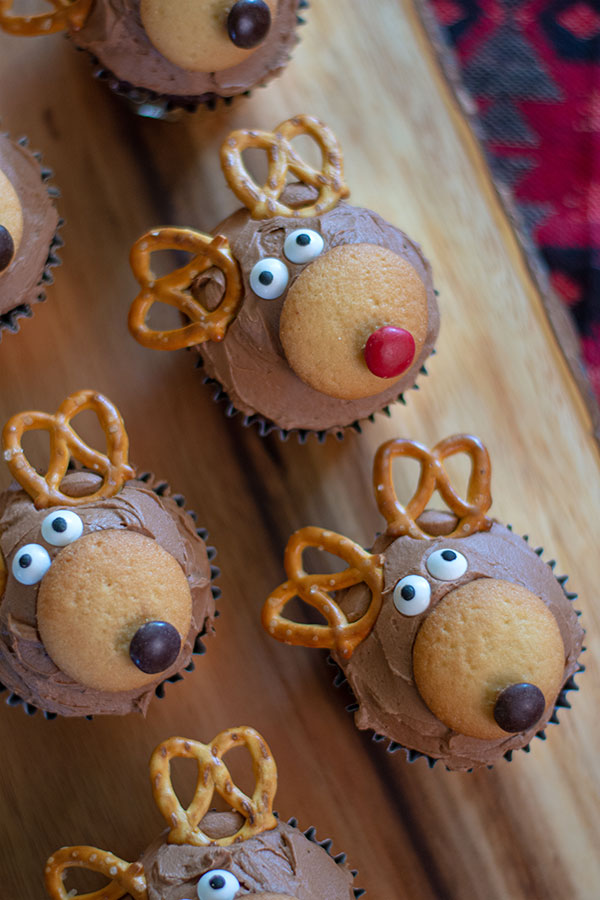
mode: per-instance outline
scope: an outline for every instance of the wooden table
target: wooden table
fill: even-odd
[[[44,894],[40,877],[46,855],[63,844],[93,843],[132,860],[163,827],[148,790],[147,760],[154,745],[172,734],[208,739],[223,727],[248,721],[268,737],[280,768],[277,809],[334,838],[334,848],[346,850],[372,900],[407,898],[597,898],[600,884],[599,827],[598,541],[600,500],[599,462],[588,419],[547,323],[513,234],[502,212],[477,144],[457,111],[408,0],[315,1],[293,62],[280,80],[246,100],[172,124],[138,119],[89,74],[88,60],[59,36],[25,41],[0,35],[0,91],[3,126],[15,136],[27,133],[55,172],[65,219],[63,261],[46,304],[0,347],[0,420],[26,407],[51,410],[73,389],[94,386],[118,403],[128,425],[134,461],[168,479],[198,512],[218,549],[223,595],[217,634],[201,664],[143,718],[47,721],[0,705],[0,882],[5,900],[39,900]],[[431,443],[460,429],[482,436],[493,456],[494,514],[548,549],[578,592],[588,635],[581,689],[543,742],[488,771],[459,775],[387,754],[353,726],[320,653],[281,646],[262,633],[258,612],[264,597],[283,579],[282,552],[291,530],[309,522],[333,528],[367,544],[381,525],[369,487],[373,453],[382,440],[401,434]],[[232,126],[271,127],[295,112],[312,112],[331,124],[342,141],[353,202],[375,209],[421,242],[434,266],[444,322],[437,352],[420,392],[411,392],[408,404],[341,442],[282,443],[225,418],[184,353],[159,355],[143,349],[127,336],[125,312],[136,288],[126,259],[133,239],[154,224],[190,224],[207,230],[237,206],[219,172],[217,147]],[[8,484],[8,473],[0,470],[0,488]],[[401,492],[411,487],[398,475]]]

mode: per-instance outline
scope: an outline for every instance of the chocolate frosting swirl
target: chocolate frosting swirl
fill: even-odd
[[[583,632],[571,603],[550,568],[528,545],[523,539],[495,521],[490,531],[477,533],[466,538],[417,540],[404,536],[392,542],[384,535],[375,543],[374,552],[384,552],[384,603],[373,630],[348,661],[336,660],[343,670],[360,705],[355,717],[358,728],[371,730],[434,759],[441,759],[449,769],[465,770],[493,763],[508,751],[523,747],[548,723],[554,702],[550,703],[545,716],[528,731],[497,740],[489,741],[463,736],[451,730],[433,715],[421,698],[413,678],[412,649],[423,616],[403,617],[394,606],[392,596],[395,584],[407,574],[421,575],[431,583],[431,609],[450,591],[462,584],[478,578],[501,579],[521,585],[543,600],[556,619],[565,648],[564,683],[579,669],[577,660],[582,648]],[[468,559],[468,569],[462,577],[451,583],[435,581],[425,567],[425,558],[438,547],[456,549]],[[366,606],[368,589],[361,585],[344,593],[339,603],[346,612],[353,615]],[[441,535],[451,516],[428,513],[429,522],[439,520],[437,533]]]
[[[11,141],[6,135],[0,134],[0,169],[10,181],[18,196],[22,208],[23,220],[23,233],[19,248],[7,270],[0,274],[0,315],[8,312],[17,306],[35,301],[40,293],[39,285],[46,265],[50,246],[58,225],[59,217],[42,180],[42,171],[40,165],[31,152],[24,147]]]
[[[36,510],[29,496],[15,484],[0,496],[0,551],[7,569],[6,585],[0,601],[0,681],[25,701],[44,710],[66,716],[109,714],[125,714],[135,710],[145,712],[157,685],[186,666],[190,661],[196,636],[205,626],[210,632],[214,615],[214,604],[210,584],[210,565],[205,544],[196,533],[193,520],[167,493],[160,496],[152,490],[159,483],[152,478],[147,482],[133,480],[128,482],[116,497],[76,508],[84,524],[84,533],[106,529],[127,529],[154,539],[179,562],[188,580],[192,597],[192,620],[190,629],[177,661],[153,682],[141,688],[125,692],[98,691],[77,683],[55,665],[45,650],[37,630],[36,609],[38,586],[21,585],[11,574],[12,559],[19,548],[28,543],[43,543],[40,527],[49,510]],[[89,493],[96,489],[99,479],[97,475],[83,471],[67,475],[61,484],[64,491],[74,495]],[[52,559],[62,548],[45,545]]]
[[[140,13],[140,0],[95,0],[90,14],[80,31],[70,31],[70,37],[77,46],[89,51],[121,81],[167,96],[196,98],[205,95],[233,96],[242,93],[274,76],[285,67],[296,42],[297,12],[298,0],[279,0],[279,7],[267,36],[262,44],[243,62],[231,68],[216,72],[194,72],[183,69],[166,59],[151,43],[142,24]]]

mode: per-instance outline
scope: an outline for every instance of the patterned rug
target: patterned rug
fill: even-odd
[[[600,0],[417,0],[418,9],[439,55],[443,69],[484,148],[493,177],[517,229],[540,289],[553,327],[592,415],[596,434],[600,439]]]

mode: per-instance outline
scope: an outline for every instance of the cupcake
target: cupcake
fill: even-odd
[[[3,456],[16,482],[0,496],[0,683],[10,691],[9,704],[24,703],[28,712],[42,708],[48,717],[145,712],[152,696],[166,680],[179,680],[181,671],[192,666],[192,652],[204,650],[198,637],[211,631],[215,611],[209,552],[190,515],[182,509],[183,499],[171,496],[167,485],[147,475],[138,477],[128,462],[128,440],[120,414],[107,398],[93,391],[80,391],[67,397],[55,415],[29,411],[10,418],[2,433]],[[21,446],[23,433],[39,429],[49,432],[51,453],[47,474],[39,475],[26,459]],[[107,439],[107,455],[91,450],[74,431],[70,421],[84,409],[96,412]],[[67,472],[70,457],[80,465]]]
[[[165,110],[180,106],[192,111],[200,104],[213,104],[218,98],[231,98],[264,84],[283,70],[297,41],[298,11],[308,5],[304,0],[202,0],[193,4],[182,0],[75,0],[69,6],[61,0],[51,0],[55,11],[44,15],[23,17],[10,14],[11,0],[0,13],[0,26],[12,34],[39,35],[64,30],[78,48],[88,51],[95,60],[97,76],[107,81],[111,88],[138,103],[163,104]]]
[[[346,537],[315,527],[296,531],[287,545],[285,561],[288,578],[265,602],[262,618],[264,627],[274,638],[289,644],[330,648],[356,699],[356,725],[409,750],[409,759],[419,755],[442,761],[448,769],[465,770],[491,764],[528,744],[555,716],[555,706],[565,706],[564,693],[573,687],[584,635],[564,582],[526,541],[486,514],[491,504],[489,453],[477,438],[458,434],[438,443],[431,451],[417,442],[397,439],[380,446],[374,462],[374,495],[388,526],[369,552]],[[405,507],[397,499],[392,480],[392,461],[399,456],[417,460],[422,468],[416,492]],[[350,567],[335,575],[307,575],[302,566],[302,552],[309,545],[339,556]],[[466,500],[460,497],[450,483],[443,461],[460,452],[467,454],[472,465]],[[284,606],[297,595],[323,615],[329,624],[299,624],[283,617]],[[447,512],[425,509],[436,489],[448,507]]]
[[[45,286],[52,282],[51,267],[60,263],[54,252],[62,243],[58,237],[59,218],[51,198],[59,193],[48,184],[52,172],[41,165],[40,155],[29,152],[25,138],[15,143],[6,135],[0,134],[0,339],[5,331],[17,332],[17,318],[32,315],[31,304],[45,299]]]
[[[243,130],[231,133],[221,148],[221,164],[228,183],[245,207],[226,219],[209,235],[183,228],[160,228],[143,235],[133,247],[130,262],[141,289],[130,310],[129,324],[133,336],[146,347],[165,350],[193,347],[200,352],[205,376],[217,383],[233,409],[243,412],[247,421],[289,432],[338,432],[381,410],[411,388],[434,346],[440,321],[430,266],[417,244],[374,212],[342,202],[349,192],[344,182],[341,150],[330,128],[311,116],[298,116],[279,125],[274,133]],[[146,320],[156,301],[176,306],[190,322],[173,331],[152,331]],[[165,249],[182,250],[193,255],[189,263],[160,278],[151,271],[151,253]],[[244,169],[241,153],[248,148],[263,148],[267,153],[269,169],[266,185],[258,186]],[[320,171],[304,163],[290,143],[298,135],[309,135],[323,154]],[[300,181],[286,187],[288,172]]]
[[[93,897],[67,890],[64,879],[69,869],[80,868],[103,874],[110,880],[103,891],[92,895],[139,900],[179,900],[192,897],[198,900],[233,900],[241,897],[256,900],[353,900],[364,892],[352,888],[352,874],[346,866],[344,854],[332,858],[327,851],[332,841],[315,842],[313,827],[303,834],[292,820],[285,825],[273,814],[272,807],[277,785],[277,773],[274,760],[264,739],[252,728],[242,726],[219,733],[209,745],[176,737],[157,746],[149,762],[153,797],[169,828],[142,855],[138,862],[129,863],[108,852],[87,846],[63,847],[47,860],[45,874],[46,888],[51,900],[64,900],[68,897]],[[192,804],[185,810],[174,792],[170,776],[170,761],[177,757],[196,760],[199,775]],[[252,797],[248,797],[235,785],[223,760],[225,754],[235,747],[246,747],[250,753],[256,785]],[[209,811],[215,791],[232,809],[227,812]]]

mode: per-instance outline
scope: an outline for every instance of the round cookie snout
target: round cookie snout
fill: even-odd
[[[479,578],[450,591],[423,621],[413,646],[413,668],[416,685],[423,700],[437,718],[457,733],[484,740],[496,740],[515,732],[512,723],[523,724],[523,732],[532,727],[552,708],[563,681],[565,658],[564,645],[556,619],[541,599],[519,584],[492,578]],[[510,709],[500,719],[507,729],[501,728],[495,716],[501,695],[509,698]]]
[[[57,667],[82,685],[96,690],[113,692],[133,690],[157,680],[158,674],[144,671],[133,662],[131,644],[141,628],[149,623],[167,623],[170,633],[176,631],[183,646],[191,627],[192,597],[184,572],[177,560],[153,539],[136,532],[115,529],[88,533],[59,552],[40,584],[37,603],[37,625],[46,651]],[[166,656],[170,666],[176,663],[171,654]]]
[[[410,263],[388,248],[370,244],[349,244],[332,248],[305,267],[289,288],[281,314],[280,338],[289,365],[302,380],[317,391],[339,399],[355,400],[378,394],[403,375],[420,355],[427,335],[428,321],[427,294],[423,281]],[[412,350],[406,355],[406,342],[401,346],[403,360],[393,369],[393,377],[380,377],[368,366],[364,351],[373,335],[385,333],[405,331]]]

